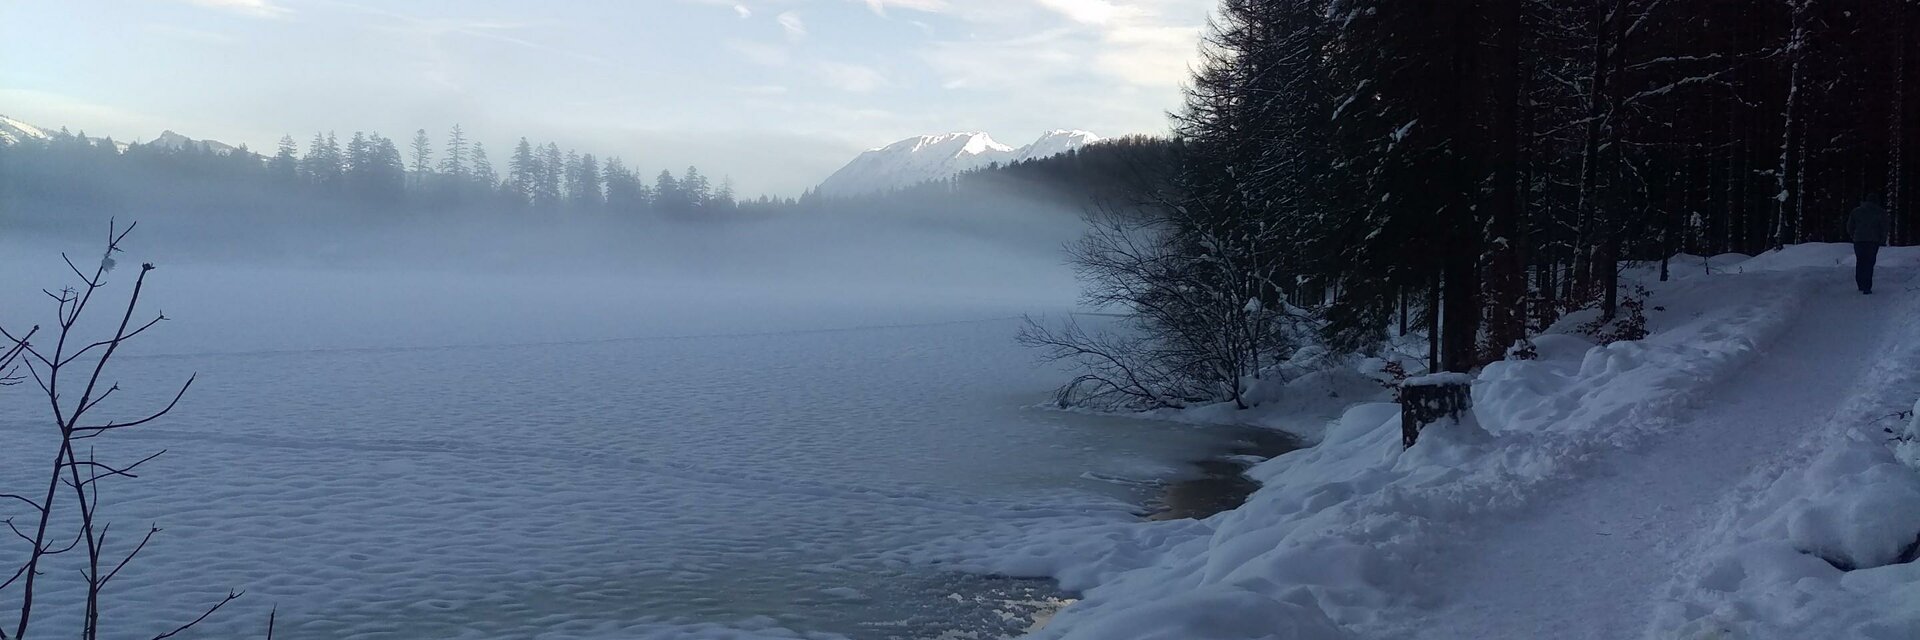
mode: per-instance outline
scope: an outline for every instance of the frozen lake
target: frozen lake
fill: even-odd
[[[428,276],[383,276],[380,286],[366,287],[366,273],[226,271],[188,267],[154,272],[150,301],[175,319],[119,362],[126,413],[160,400],[190,372],[200,378],[173,416],[110,440],[100,455],[117,459],[168,449],[142,476],[108,485],[102,507],[119,532],[158,522],[165,532],[116,583],[105,621],[110,634],[171,627],[232,587],[248,594],[202,628],[198,638],[260,637],[269,607],[278,607],[278,638],[550,638],[709,637],[994,638],[1021,631],[1049,585],[960,575],[899,560],[903,547],[1040,519],[1134,518],[1148,490],[1091,478],[1162,479],[1223,444],[1227,435],[1200,429],[1032,409],[1062,377],[1013,342],[1021,313],[1059,311],[1070,295],[827,298],[708,287],[699,296],[653,281]],[[30,385],[0,391],[0,488],[31,483],[51,456],[43,402]],[[9,302],[45,283],[51,270],[4,277]],[[50,573],[53,602],[72,595],[78,583],[65,566]],[[9,327],[50,313],[38,303],[0,314]],[[71,628],[73,613],[43,609],[42,629]],[[0,542],[0,564],[11,567],[21,548]]]

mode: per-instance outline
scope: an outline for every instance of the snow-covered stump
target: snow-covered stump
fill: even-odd
[[[1464,413],[1472,408],[1471,385],[1471,375],[1459,373],[1443,373],[1411,378],[1402,383],[1400,396],[1403,443],[1404,447],[1411,448],[1417,442],[1421,429],[1443,418],[1450,418],[1458,421]]]

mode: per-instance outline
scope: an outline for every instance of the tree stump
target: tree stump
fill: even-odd
[[[1471,375],[1452,373],[1423,376],[1409,379],[1402,383],[1400,398],[1402,413],[1403,447],[1410,448],[1417,442],[1420,432],[1424,427],[1444,418],[1459,420],[1464,412],[1472,409],[1471,386]]]

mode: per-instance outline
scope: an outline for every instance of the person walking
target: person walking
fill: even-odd
[[[1888,233],[1887,212],[1876,196],[1869,196],[1851,212],[1848,223],[1848,234],[1855,248],[1856,262],[1856,282],[1861,294],[1872,294],[1874,270],[1879,249],[1885,243]]]

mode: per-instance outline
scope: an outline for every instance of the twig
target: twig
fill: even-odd
[[[230,591],[226,597],[208,609],[195,619],[168,632],[156,636],[151,640],[163,640],[174,636],[189,629],[203,621],[224,606],[244,595],[244,592],[236,592]]]

